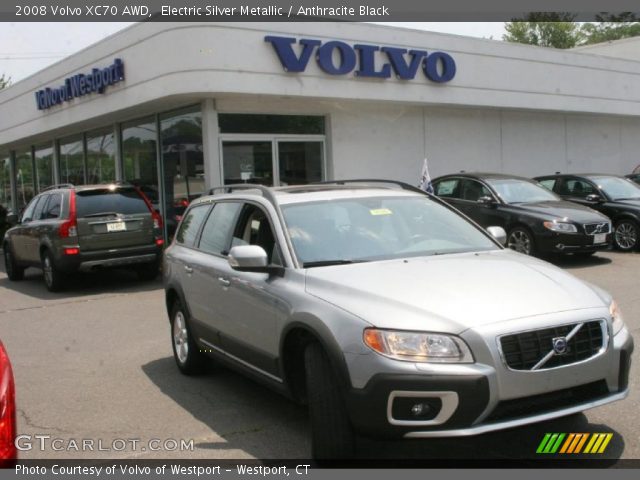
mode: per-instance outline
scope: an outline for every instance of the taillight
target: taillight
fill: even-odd
[[[162,246],[164,243],[164,239],[162,238],[157,238],[155,241],[156,245],[158,246]]]
[[[0,343],[0,460],[16,459],[17,453],[14,441],[16,433],[15,387],[11,365],[7,354],[1,342]]]
[[[75,192],[71,189],[70,194],[69,214],[68,219],[61,224],[59,228],[59,236],[62,238],[73,237],[77,236],[77,226],[76,203],[76,199]]]

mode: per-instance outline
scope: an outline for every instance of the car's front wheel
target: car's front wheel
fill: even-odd
[[[65,276],[55,265],[51,252],[45,251],[42,256],[42,267],[45,284],[48,290],[52,292],[58,292],[64,288]]]
[[[530,231],[523,227],[516,227],[510,231],[507,237],[507,247],[520,253],[528,255],[535,255],[535,242],[533,236]]]
[[[323,348],[317,343],[311,343],[305,350],[306,383],[311,424],[312,446],[312,457],[318,459],[339,459],[352,458],[355,450],[355,435],[348,417],[347,411],[338,380]]]
[[[629,219],[624,219],[616,223],[614,229],[614,246],[621,251],[630,251],[634,250],[638,247],[639,235],[639,227],[637,222]]]
[[[187,312],[179,301],[175,301],[172,309],[171,324],[172,343],[174,358],[178,367],[183,374],[188,375],[194,375],[202,372],[206,364],[206,357],[200,350],[196,344],[190,330],[189,323],[189,317]]]
[[[14,281],[18,281],[23,279],[24,275],[24,268],[19,266],[16,261],[10,248],[9,244],[5,244],[3,250],[4,254],[5,268],[9,280]]]

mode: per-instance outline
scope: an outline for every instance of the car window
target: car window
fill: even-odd
[[[460,198],[465,200],[474,201],[478,201],[479,197],[488,196],[492,198],[494,197],[489,190],[483,185],[479,182],[474,180],[469,179],[465,179],[461,181],[460,192]]]
[[[635,200],[640,198],[640,187],[636,184],[628,179],[612,176],[604,176],[600,177],[589,177],[594,181],[595,181],[600,189],[613,200],[627,200],[631,199]]]
[[[55,193],[50,195],[49,201],[46,207],[44,214],[41,218],[48,219],[54,219],[59,218],[61,213],[62,195],[58,193]]]
[[[551,191],[553,191],[556,183],[556,179],[553,178],[549,179],[540,180],[538,183],[544,187]]]
[[[194,246],[198,232],[206,216],[210,209],[210,204],[205,204],[196,206],[190,209],[187,214],[183,219],[177,234],[176,239],[177,243],[190,247]]]
[[[542,202],[549,201],[556,201],[560,198],[550,191],[534,182],[523,180],[516,178],[494,178],[487,181],[503,202],[510,204]]]
[[[36,207],[41,197],[39,196],[37,197],[36,197],[28,204],[23,213],[21,219],[22,222],[30,222],[33,218],[33,214]]]
[[[594,188],[589,182],[579,179],[565,179],[560,192],[561,195],[569,195],[574,197],[583,198],[590,194],[596,193]]]
[[[33,220],[39,220],[44,217],[42,215],[49,198],[48,194],[44,195],[41,195],[41,198],[35,208],[32,217]]]
[[[221,255],[228,255],[229,243],[234,225],[235,220],[242,206],[240,202],[220,202],[215,205],[204,226],[200,239],[199,248],[204,251]]]
[[[435,185],[435,194],[440,197],[451,198],[457,198],[457,188],[459,183],[459,179],[447,179],[437,182]]]
[[[77,216],[80,218],[88,216],[95,216],[101,213],[117,213],[127,215],[131,214],[150,213],[149,208],[144,200],[135,188],[131,187],[118,188],[114,189],[107,187],[103,188],[76,192],[76,202]]]
[[[241,245],[257,245],[263,248],[267,254],[269,263],[282,266],[282,261],[273,230],[266,213],[260,207],[250,204],[246,204],[239,218],[234,234],[232,242],[232,246]]]
[[[366,261],[452,253],[498,249],[495,243],[485,234],[461,216],[436,202],[423,197],[367,197],[284,205],[282,208],[286,226],[298,259],[306,266],[313,266],[319,262]]]

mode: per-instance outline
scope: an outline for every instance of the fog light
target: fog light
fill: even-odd
[[[436,417],[442,408],[442,400],[437,397],[402,397],[398,396],[393,399],[391,417],[396,420],[407,421],[425,421],[430,420]]]
[[[414,405],[413,405],[411,409],[411,412],[413,416],[418,417],[428,414],[431,409],[432,408],[428,405],[424,403],[419,403]]]

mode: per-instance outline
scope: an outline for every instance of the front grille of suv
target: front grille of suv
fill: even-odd
[[[607,336],[606,331],[606,324],[604,320],[595,320],[582,323],[580,328],[571,338],[566,341],[566,352],[557,354],[554,350],[554,339],[566,338],[578,323],[543,329],[524,332],[502,336],[499,340],[503,358],[508,367],[513,370],[531,370],[537,365],[537,369],[547,369],[567,365],[586,360],[602,352],[606,347]],[[539,366],[538,364],[553,351],[553,354]]]

